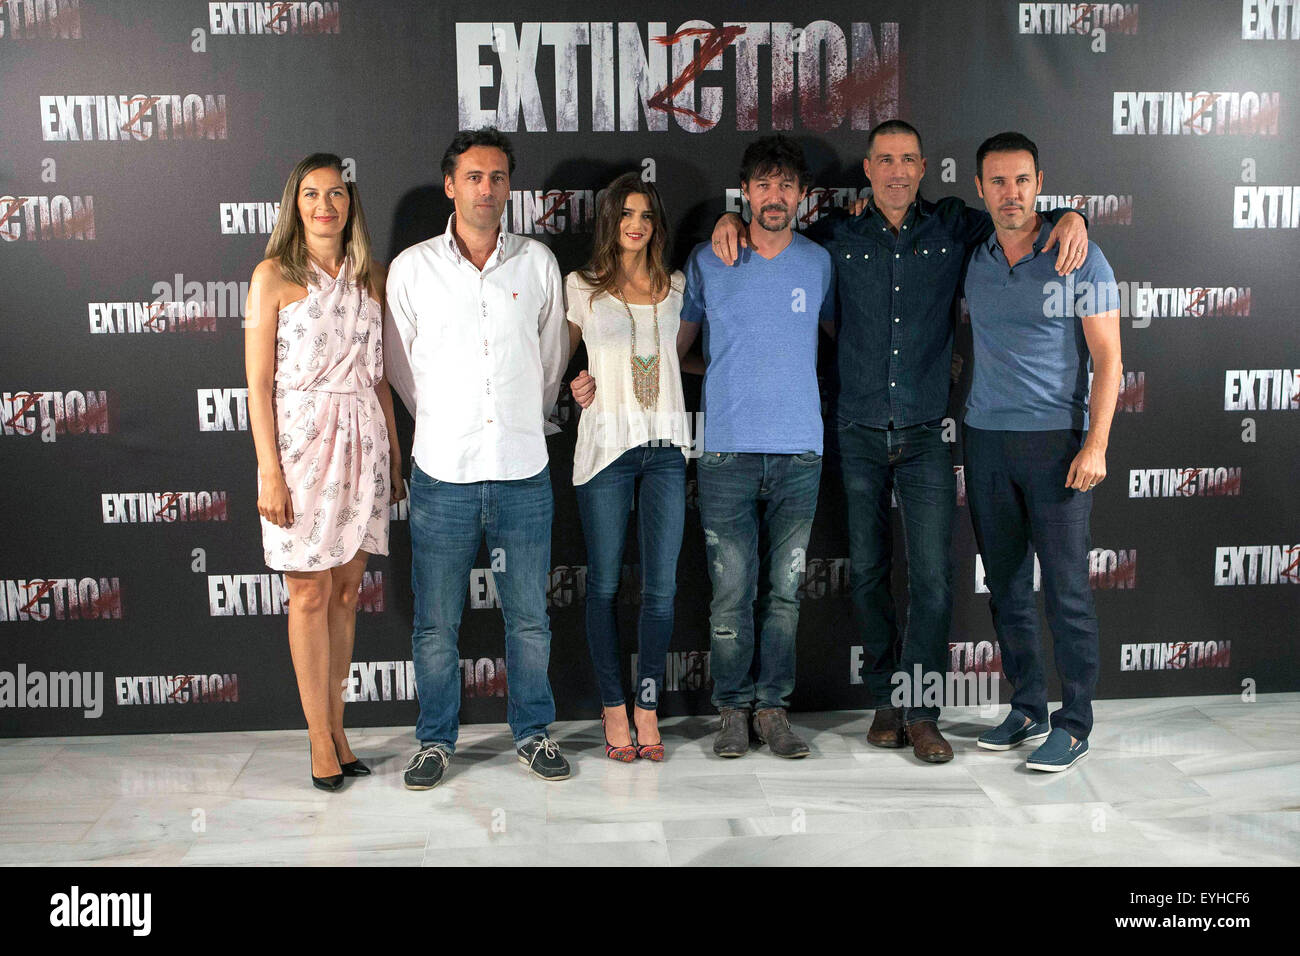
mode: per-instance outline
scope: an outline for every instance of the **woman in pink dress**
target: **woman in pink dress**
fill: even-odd
[[[405,496],[391,392],[383,375],[382,324],[385,269],[371,259],[369,238],[356,186],[344,180],[340,158],[319,152],[301,161],[289,177],[264,259],[253,273],[247,308],[246,353],[249,416],[258,460],[258,502],[266,565],[285,574],[289,597],[289,643],[309,733],[312,783],[321,790],[338,790],[346,776],[363,776],[371,772],[351,751],[343,726],[343,687],[350,670],[359,587],[369,554],[387,555],[389,506]]]

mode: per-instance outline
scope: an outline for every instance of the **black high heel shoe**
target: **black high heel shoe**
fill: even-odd
[[[371,769],[358,758],[353,761],[348,763],[339,762],[343,775],[349,777],[354,777],[367,776],[371,775]],[[336,760],[337,758],[337,746],[336,749]]]
[[[343,787],[345,773],[339,773],[339,774],[322,777],[318,777],[313,774],[311,776],[313,786],[319,789],[331,792],[338,791]],[[311,746],[309,741],[309,765],[310,767]]]

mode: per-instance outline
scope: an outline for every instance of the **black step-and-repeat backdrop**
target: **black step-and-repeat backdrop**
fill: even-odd
[[[1096,491],[1090,571],[1101,622],[1102,697],[1299,690],[1300,527],[1295,508],[1300,407],[1300,344],[1295,287],[1300,235],[1300,6],[1293,0],[1076,4],[997,2],[631,3],[483,2],[472,5],[383,0],[293,3],[127,0],[0,0],[0,256],[4,341],[1,358],[0,736],[302,727],[287,641],[284,581],[262,565],[243,366],[242,306],[292,165],[310,151],[337,151],[359,184],[380,259],[442,231],[450,209],[436,168],[455,130],[491,123],[512,134],[519,157],[507,214],[508,228],[549,244],[566,272],[582,264],[590,243],[595,193],[618,173],[638,169],[664,193],[679,265],[723,210],[739,210],[738,157],[753,136],[786,130],[805,147],[817,179],[798,221],[802,225],[867,193],[861,163],[870,126],[899,115],[922,130],[928,166],[924,195],[958,194],[975,204],[974,149],[990,133],[1017,128],[1040,144],[1046,206],[1082,208],[1123,286],[1124,382],[1108,455],[1109,479]],[[831,454],[805,571],[795,708],[869,707],[847,599],[850,573],[842,486]],[[393,509],[392,555],[372,561],[363,584],[348,723],[408,725],[417,711],[410,661],[410,545],[405,504]],[[583,634],[585,555],[570,475],[578,411],[566,393],[558,411],[565,431],[549,441],[556,502],[551,580],[552,676],[561,718],[594,718],[599,705]],[[692,470],[664,712],[709,712],[708,587]],[[505,682],[501,617],[486,553],[471,576],[460,647],[464,720],[503,721]],[[952,551],[956,610],[950,642],[953,671],[997,671],[1000,663],[967,512],[954,426],[959,508]],[[638,569],[630,546],[622,603],[628,671],[632,665]]]

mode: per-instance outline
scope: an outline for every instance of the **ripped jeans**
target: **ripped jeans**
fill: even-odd
[[[818,497],[822,459],[818,454],[705,453],[698,459],[697,474],[700,509],[713,594],[710,609],[711,639],[711,668],[714,679],[713,703],[715,707],[786,708],[795,683],[795,642],[799,616],[798,592],[806,565],[806,553]]]

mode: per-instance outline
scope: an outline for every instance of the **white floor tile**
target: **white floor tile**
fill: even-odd
[[[953,708],[940,721],[957,757],[945,765],[923,764],[909,750],[881,750],[865,743],[871,710],[792,715],[792,724],[814,750],[805,760],[785,761],[758,747],[741,759],[723,760],[711,754],[715,717],[667,718],[662,725],[668,760],[622,764],[606,759],[598,721],[562,722],[551,728],[574,768],[570,780],[549,783],[529,775],[516,758],[509,732],[501,725],[466,725],[442,785],[428,792],[406,791],[401,774],[417,744],[410,726],[350,730],[352,746],[374,771],[329,794],[310,785],[305,731],[0,739],[0,865],[575,865],[1106,865],[1296,865],[1300,858],[1300,693],[1243,701],[1234,696],[1097,702],[1091,754],[1065,774],[1041,774],[1023,767],[1028,748],[995,754],[975,747],[975,738],[1003,715]]]

